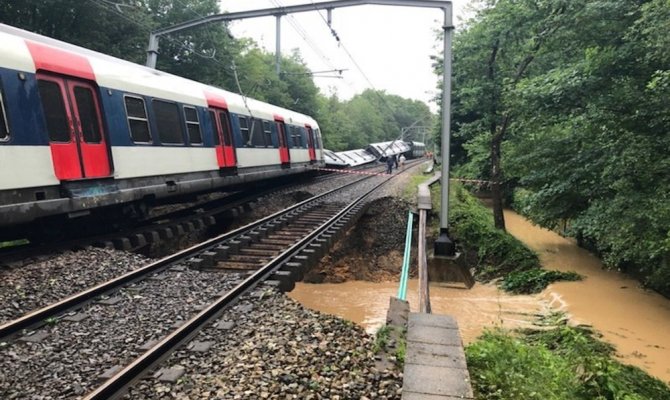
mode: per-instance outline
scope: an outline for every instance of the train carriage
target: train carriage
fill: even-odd
[[[308,116],[186,79],[148,68],[5,25],[0,24],[0,41],[4,45],[0,57],[0,227],[16,226],[46,217],[73,217],[87,214],[101,207],[117,206],[132,207],[166,197],[217,190],[260,180],[307,172],[323,165],[322,143],[318,123]],[[0,239],[14,235],[9,229],[1,229]]]

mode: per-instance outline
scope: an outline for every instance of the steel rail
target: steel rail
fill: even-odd
[[[141,279],[149,274],[162,271],[175,263],[183,261],[214,246],[220,242],[228,240],[311,203],[316,202],[342,189],[358,183],[371,177],[365,177],[317,196],[312,197],[283,210],[234,230],[220,235],[147,265],[68,297],[50,305],[33,311],[19,318],[0,325],[0,340],[4,340],[27,329],[43,324],[48,319],[70,310],[79,308],[92,301],[97,297],[116,290],[121,287]]]
[[[343,219],[365,200],[369,195],[391,179],[392,175],[381,183],[360,196],[301,240],[283,252],[258,270],[238,285],[163,339],[157,344],[85,397],[84,400],[115,399],[123,395],[128,387],[140,379],[148,371],[167,357],[183,343],[192,337],[209,322],[219,316],[231,303],[266,279],[292,257],[298,254],[315,239]]]

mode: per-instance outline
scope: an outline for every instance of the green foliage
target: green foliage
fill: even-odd
[[[577,381],[571,370],[569,365],[563,358],[553,354],[543,346],[530,346],[502,331],[488,331],[477,341],[466,348],[466,358],[476,397],[480,399],[514,400],[523,399],[558,399],[572,400],[577,397],[576,389]]]
[[[500,0],[482,2],[480,9],[456,36],[454,41],[453,126],[459,175],[486,180],[493,175],[492,140],[506,122],[507,132],[503,139],[499,172],[510,189],[515,189],[515,208],[542,226],[553,229],[559,227],[600,254],[608,265],[646,276],[645,284],[670,296],[670,201],[670,108],[666,107],[670,100],[670,40],[666,33],[670,28],[670,2],[666,0],[625,1],[621,0],[552,1],[548,2]]]
[[[581,327],[571,327],[563,324],[551,329],[538,331],[526,330],[515,336],[499,330],[485,332],[481,338],[466,348],[467,361],[477,398],[488,399],[563,399],[588,400],[592,399],[663,400],[670,399],[670,388],[638,368],[622,364],[612,358],[614,351],[613,347],[596,339],[591,330]]]
[[[407,347],[406,338],[406,332],[403,331],[401,336],[398,340],[395,352],[396,363],[401,370],[404,366],[406,354],[406,345]]]
[[[373,349],[374,353],[378,353],[381,351],[386,351],[390,336],[391,331],[391,327],[387,325],[382,325],[377,331],[375,337],[375,341]]]
[[[598,340],[590,329],[583,327],[572,327],[563,325],[553,329],[544,331],[526,331],[523,337],[524,342],[533,346],[540,346],[548,349],[558,356],[569,361],[579,384],[579,399],[652,399],[665,400],[670,399],[670,388],[663,383],[636,367],[622,364],[612,358],[614,354],[614,349],[611,345]]]
[[[318,119],[324,135],[324,147],[334,151],[339,151],[366,147],[368,143],[400,139],[401,128],[410,126],[416,122],[418,125],[433,126],[433,117],[426,105],[420,101],[405,99],[398,96],[387,94],[383,91],[375,91],[369,89],[347,101],[340,101],[336,95],[326,98],[322,98],[319,103]],[[417,137],[407,136],[406,140],[422,141],[424,137]]]
[[[451,188],[450,205],[450,219],[455,237],[467,247],[466,251],[475,251],[478,261],[477,274],[480,279],[488,280],[503,277],[513,271],[524,271],[539,268],[539,260],[536,254],[531,251],[515,238],[503,231],[494,228],[490,211],[485,207],[473,196],[459,184],[453,184]]]
[[[575,281],[583,279],[580,275],[574,272],[565,272],[550,270],[533,269],[524,271],[514,271],[505,276],[501,286],[505,291],[519,294],[523,293],[525,294],[538,293],[545,289],[550,284],[557,281]]]

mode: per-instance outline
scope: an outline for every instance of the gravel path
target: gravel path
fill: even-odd
[[[400,399],[403,376],[396,371],[380,371],[375,368],[372,338],[356,325],[338,318],[307,309],[286,296],[269,291],[258,292],[223,315],[219,322],[231,322],[223,329],[213,326],[202,331],[194,340],[213,343],[212,347],[202,354],[185,349],[176,352],[160,367],[182,370],[184,374],[175,382],[163,382],[154,377],[146,378],[135,386],[125,398],[130,399],[295,399]]]

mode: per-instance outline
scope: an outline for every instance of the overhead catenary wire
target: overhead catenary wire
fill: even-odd
[[[237,67],[232,59],[230,66],[217,59],[215,56],[208,56],[202,54],[192,47],[172,38],[164,36],[167,40],[180,46],[185,47],[195,55],[212,61],[220,65],[225,69],[230,71],[233,74],[239,93],[243,100],[245,107],[248,111],[250,116],[253,118],[253,114],[249,106],[248,107],[247,97],[241,87],[237,71]],[[112,12],[126,20],[138,26],[147,33],[151,33],[153,29],[145,24],[134,19],[125,14],[117,8],[107,8],[104,4],[112,5],[112,2],[108,0],[90,0],[91,2],[108,11]],[[193,10],[196,15],[201,16]],[[183,5],[179,0],[178,1]]]
[[[331,24],[316,7],[316,5],[313,0],[309,0],[323,21],[327,26],[331,34],[335,39],[340,47],[351,61],[366,81],[375,94],[381,101],[384,106],[390,111],[392,115],[395,115],[395,111],[388,103],[384,97],[380,94],[378,90],[358,63],[354,58],[342,41],[340,37]],[[400,138],[401,134],[397,137]]]

